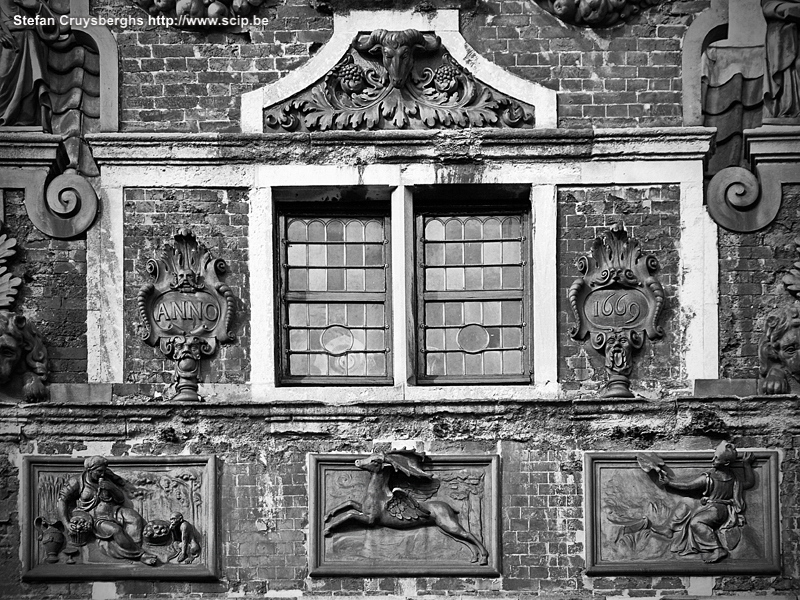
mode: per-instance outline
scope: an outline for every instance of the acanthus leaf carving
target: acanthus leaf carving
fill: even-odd
[[[289,100],[267,109],[264,116],[266,129],[277,131],[305,131],[501,127],[532,127],[534,123],[534,107],[518,101],[496,91],[477,80],[444,50],[438,37],[414,30],[395,32],[378,29],[367,35],[356,36],[350,50],[322,80]]]

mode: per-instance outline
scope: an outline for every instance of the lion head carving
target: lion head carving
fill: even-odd
[[[789,393],[791,388],[791,378],[800,383],[800,305],[793,305],[774,312],[767,317],[765,330],[759,344],[759,392],[763,394],[782,394]]]
[[[16,376],[21,376],[23,394],[25,399],[32,402],[46,401],[50,394],[46,385],[48,376],[47,359],[47,351],[42,339],[33,324],[23,316],[6,310],[0,310],[0,386],[5,386],[14,380]]]

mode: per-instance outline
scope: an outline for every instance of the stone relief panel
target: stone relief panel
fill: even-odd
[[[635,453],[631,452],[590,452],[586,454],[587,573],[592,575],[611,574],[659,575],[776,574],[780,572],[780,520],[778,504],[778,452],[765,450],[740,453],[730,442],[723,442],[712,452]]]
[[[440,575],[492,577],[500,575],[499,498],[499,456],[425,456],[409,449],[368,455],[340,454],[313,454],[309,456],[310,490],[310,527],[309,566],[311,576],[345,575],[349,576],[396,575],[420,576]]]
[[[213,456],[139,457],[109,458],[94,456],[85,459],[47,456],[24,456],[22,475],[23,579],[27,581],[148,579],[153,580],[207,580],[216,578],[216,461]]]
[[[264,131],[299,131],[466,128],[479,127],[503,127],[532,128],[535,122],[534,107],[506,96],[474,78],[466,68],[456,62],[442,45],[440,38],[432,33],[414,30],[396,31],[378,29],[355,37],[348,52],[324,78],[287,101],[264,110]]]

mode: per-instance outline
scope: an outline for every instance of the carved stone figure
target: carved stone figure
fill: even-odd
[[[235,309],[232,291],[218,278],[228,270],[224,260],[214,258],[205,246],[197,242],[193,232],[182,228],[174,237],[175,245],[165,245],[158,259],[150,259],[147,264],[147,271],[156,278],[156,282],[143,285],[138,296],[139,313],[144,327],[142,338],[151,346],[158,345],[162,353],[175,361],[175,401],[196,401],[200,399],[197,392],[200,361],[203,356],[210,356],[215,352],[218,342],[232,342],[236,336],[228,330]]]
[[[42,126],[46,131],[50,130],[51,103],[47,61],[47,44],[58,38],[59,33],[55,18],[47,3],[41,0],[0,0],[0,126]],[[31,25],[21,22],[23,18],[37,18],[37,24]]]
[[[657,4],[661,0],[536,0],[537,4],[566,23],[573,25],[601,28],[620,24],[627,21],[641,12],[641,10]]]
[[[745,524],[744,514],[746,506],[743,492],[753,487],[755,483],[752,465],[755,457],[750,453],[746,453],[741,457],[745,475],[742,479],[732,468],[732,463],[739,458],[735,446],[728,442],[721,442],[715,450],[711,470],[689,479],[677,479],[666,470],[664,461],[656,457],[640,456],[639,461],[643,470],[656,473],[658,484],[679,492],[702,492],[701,504],[693,510],[677,517],[666,527],[656,527],[655,532],[672,537],[671,550],[681,555],[702,554],[704,562],[711,563],[723,560],[738,544],[741,538],[741,527]]]
[[[763,394],[785,394],[791,391],[792,383],[800,382],[800,306],[795,304],[779,310],[769,315],[766,320],[766,327],[759,344],[759,392]]]
[[[47,351],[42,339],[33,324],[23,316],[6,310],[0,310],[0,386],[13,384],[15,376],[21,376],[22,394],[26,400],[31,402],[46,401],[49,397],[49,391],[46,384],[48,376]]]
[[[330,510],[324,517],[326,524],[323,535],[332,536],[334,531],[346,525],[360,525],[364,527],[384,527],[392,529],[407,529],[434,526],[446,534],[467,545],[472,553],[471,561],[484,565],[488,564],[488,552],[482,542],[459,522],[456,510],[449,503],[429,499],[438,491],[440,482],[422,469],[423,455],[414,451],[405,450],[385,453],[375,453],[365,459],[355,461],[355,466],[371,473],[368,484],[361,501],[349,500]]]
[[[144,551],[142,547],[142,535],[145,521],[138,512],[128,505],[125,488],[130,484],[109,469],[107,459],[99,455],[85,459],[83,473],[77,478],[70,478],[58,491],[58,509],[59,517],[67,530],[73,534],[72,542],[77,545],[84,545],[89,542],[87,532],[92,533],[107,555],[113,558],[139,561],[145,565],[156,566],[157,557]]]
[[[159,23],[167,26],[188,29],[206,29],[210,27],[225,26],[225,20],[232,21],[238,18],[244,19],[262,5],[265,0],[134,0],[135,4],[153,16],[173,20],[169,21],[164,20]]]
[[[657,323],[665,301],[664,289],[653,274],[660,268],[657,259],[651,255],[643,255],[638,240],[629,237],[622,224],[618,224],[594,241],[591,257],[582,256],[576,264],[583,276],[574,281],[568,292],[569,302],[577,322],[569,331],[574,340],[583,340],[590,334],[592,347],[605,355],[605,366],[608,378],[603,397],[632,397],[629,376],[633,366],[632,359],[633,351],[642,347],[645,333],[650,340],[662,339],[664,331]]]
[[[190,564],[200,555],[201,549],[199,535],[195,527],[184,519],[183,514],[179,512],[175,512],[170,517],[169,526],[172,537],[174,552],[168,559],[176,558],[176,562]]]
[[[437,36],[415,30],[393,31],[379,29],[370,33],[356,36],[349,51],[321,82],[281,104],[268,108],[265,112],[266,130],[295,131],[455,128],[478,127],[534,127],[534,108],[491,89],[477,80],[444,50]]]
[[[800,119],[800,0],[762,0],[762,7],[767,23],[766,46],[767,69],[766,86],[766,106],[769,117],[784,119]]]

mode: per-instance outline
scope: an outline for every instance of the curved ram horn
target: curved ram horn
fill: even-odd
[[[370,52],[376,47],[382,46],[388,31],[381,29],[377,29],[370,33],[368,39],[364,42],[360,42],[359,39],[364,36],[360,34],[354,38],[352,45],[357,51],[364,52]]]

